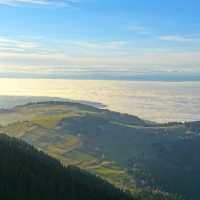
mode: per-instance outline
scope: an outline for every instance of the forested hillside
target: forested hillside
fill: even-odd
[[[56,159],[49,156],[23,141],[6,135],[7,134],[0,134],[0,200],[14,200],[18,199],[23,200],[73,200],[134,200],[145,200],[149,199],[156,200],[181,200],[182,198],[175,195],[158,191],[138,190],[132,194],[128,191],[125,192],[104,180],[79,168],[71,166],[65,167]]]
[[[134,200],[130,193],[126,193],[110,184],[106,181],[81,169],[71,166],[65,167],[57,160],[47,155],[21,140],[19,140],[13,137],[11,138],[4,134],[0,134],[0,200],[14,200],[18,199],[23,200],[27,200],[31,199],[36,200],[69,200],[107,200]]]

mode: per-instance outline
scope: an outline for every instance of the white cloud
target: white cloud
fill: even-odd
[[[28,42],[12,39],[4,37],[0,37],[0,54],[4,53],[5,52],[10,53],[12,56],[12,53],[21,51],[23,54],[36,53],[36,52],[39,54],[46,52],[44,53],[55,51],[54,49],[49,48],[45,48],[45,46],[44,45],[37,42]],[[30,39],[39,39],[33,37]]]
[[[142,27],[137,25],[131,25],[130,30],[136,31],[138,34],[145,35],[151,35],[150,30],[147,28]]]
[[[5,47],[0,47],[0,51],[22,51],[24,50],[19,48]]]
[[[121,42],[117,42],[101,43],[95,43],[79,42],[74,42],[74,44],[78,47],[92,49],[90,48],[95,49],[118,49],[123,46],[127,44],[127,42],[123,41]]]
[[[163,37],[158,37],[158,39],[167,41],[180,42],[200,42],[200,38],[189,38],[178,36],[161,36]]]
[[[41,0],[0,0],[0,4],[4,4],[6,5],[18,7],[22,6],[26,6],[41,7],[65,7],[69,5],[66,2],[62,1],[57,1]]]
[[[75,3],[80,2],[86,2],[86,0],[67,0],[70,2],[77,2]]]
[[[41,36],[33,36],[21,35],[23,36],[19,36],[19,38],[23,38],[34,39],[43,39],[45,37]]]

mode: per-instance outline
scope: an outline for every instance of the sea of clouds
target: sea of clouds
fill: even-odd
[[[200,120],[200,82],[175,82],[135,81],[88,80],[77,80],[55,79],[0,79],[0,90],[1,108],[11,107],[18,104],[23,104],[29,102],[51,100],[74,100],[79,101],[99,107],[106,105],[107,108],[112,110],[135,115],[143,119],[157,122],[180,121],[189,121]]]

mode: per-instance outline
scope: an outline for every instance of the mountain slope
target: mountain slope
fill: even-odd
[[[92,200],[131,200],[135,199],[128,193],[125,193],[121,190],[116,188],[104,180],[78,168],[70,166],[65,167],[57,160],[40,152],[32,146],[22,141],[15,138],[11,138],[4,134],[0,134],[0,199],[5,200],[15,199],[26,200],[32,199],[43,200],[47,199],[50,200],[59,200],[64,199],[75,200],[85,200],[83,199]]]
[[[0,131],[12,136],[17,137],[33,145],[38,149],[60,160],[65,165],[71,165],[79,167],[102,177],[120,188],[130,189],[134,193],[141,189],[148,189],[148,191],[142,193],[144,199],[148,199],[152,191],[152,196],[164,196],[169,199],[163,191],[186,196],[188,200],[199,197],[198,188],[194,192],[193,188],[198,186],[199,178],[199,172],[193,170],[193,161],[191,155],[198,155],[198,143],[191,143],[191,145],[187,145],[187,141],[189,142],[195,140],[199,137],[197,123],[191,124],[185,124],[176,122],[157,125],[138,124],[127,120],[136,118],[135,117],[109,111],[105,110],[101,110],[89,106],[76,103],[60,102],[43,102],[41,103],[33,103],[23,106],[18,106],[12,109],[4,110],[0,114],[0,124],[3,116],[17,120],[22,116],[26,120],[13,123],[0,127]],[[181,146],[178,144],[183,144],[182,146],[184,151],[177,151],[176,146]],[[179,163],[187,160],[187,165],[176,165]],[[181,177],[185,177],[186,181],[182,181]],[[156,193],[158,187],[161,193]],[[194,146],[196,150],[193,154]],[[192,172],[192,176],[188,175]],[[145,198],[143,194],[147,194]],[[17,114],[20,114],[18,119]],[[188,176],[185,176],[187,171]],[[184,184],[187,182],[191,184]],[[194,128],[195,132],[192,132]]]

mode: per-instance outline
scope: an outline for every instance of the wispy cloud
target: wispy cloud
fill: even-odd
[[[45,37],[43,36],[32,36],[22,35],[20,36],[19,37],[19,38],[23,38],[34,39],[43,39]]]
[[[0,66],[27,66],[34,66],[38,69],[38,66],[78,66],[82,69],[84,67],[100,68],[105,67],[109,69],[113,68],[114,69],[119,67],[124,68],[128,67],[132,68],[140,66],[143,70],[146,66],[155,67],[170,67],[177,69],[178,66],[196,67],[196,69],[199,69],[200,59],[200,51],[184,51],[186,52],[171,49],[159,48],[137,48],[133,45],[124,41],[97,43],[81,41],[74,42],[66,41],[56,43],[53,39],[49,39],[49,42],[54,46],[46,46],[46,41],[41,40],[31,39],[27,42],[27,38],[24,40],[19,40],[7,37],[0,37]]]
[[[129,29],[134,31],[138,33],[138,34],[145,35],[151,35],[150,30],[147,28],[141,26],[135,25],[131,25]]]
[[[70,5],[64,1],[60,1],[44,0],[0,0],[0,4],[3,4],[11,6],[19,7],[24,6],[22,7],[27,6],[36,7],[66,7]]]
[[[77,2],[75,3],[80,2],[86,2],[88,0],[67,0],[70,2]]]
[[[45,45],[41,43],[32,41],[26,42],[28,41],[23,41],[0,36],[0,52],[1,56],[4,52],[9,53],[10,53],[11,56],[14,53],[18,53],[20,52],[22,54],[36,54],[34,53],[41,54],[46,54],[51,53],[57,51],[54,49],[45,47]],[[30,38],[35,40],[37,38],[31,37],[33,38]]]
[[[200,42],[200,38],[189,38],[178,36],[161,36],[163,37],[158,37],[158,39],[167,41],[180,42]]]
[[[9,47],[11,48],[7,47],[0,47],[0,51],[5,51],[3,52],[8,51],[23,51],[23,49],[19,48],[15,48]]]
[[[119,41],[121,42],[117,42],[101,43],[95,43],[79,42],[74,42],[74,46],[75,45],[78,47],[92,49],[90,48],[95,49],[110,49],[115,50],[113,49],[118,49],[123,46],[127,44],[127,42],[123,41]]]
[[[32,49],[36,49],[41,48],[41,45],[37,43],[25,42],[15,40],[7,38],[1,37],[0,38],[0,43],[1,47],[13,49],[24,50]]]

